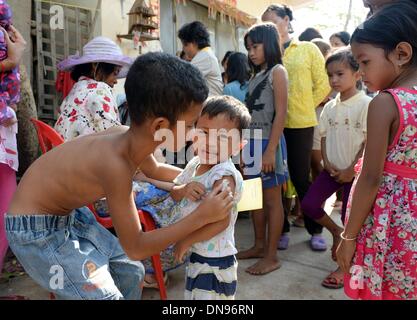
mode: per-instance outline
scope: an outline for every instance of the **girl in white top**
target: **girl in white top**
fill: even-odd
[[[324,202],[339,189],[343,188],[342,223],[344,223],[346,208],[355,173],[354,168],[358,160],[362,155],[366,138],[367,111],[371,98],[366,96],[364,92],[357,89],[357,84],[360,79],[359,66],[354,59],[350,49],[342,49],[329,57],[326,62],[326,67],[332,89],[338,93],[337,97],[326,104],[321,114],[319,125],[319,129],[321,137],[322,153],[324,164],[324,169],[310,188],[302,203],[303,212],[328,229],[333,235],[332,257],[335,261],[335,251],[340,241],[340,235],[343,229],[334,222],[326,213],[323,208]],[[329,288],[343,288],[343,274],[339,269],[332,273],[323,281],[322,285]]]

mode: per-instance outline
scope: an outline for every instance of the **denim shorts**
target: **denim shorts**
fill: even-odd
[[[142,263],[129,260],[120,245],[118,239],[96,221],[92,213],[86,208],[81,208],[73,211],[70,216],[37,215],[17,216],[5,216],[5,223],[6,232],[10,247],[30,277],[41,286],[61,299],[78,300],[114,300],[119,299],[138,300],[141,296],[143,278],[145,273]]]
[[[284,184],[288,180],[289,176],[287,164],[287,156],[286,143],[283,134],[280,140],[280,144],[276,152],[276,165],[275,172],[267,173],[260,172],[257,174],[246,174],[244,179],[251,179],[260,177],[262,179],[263,189],[267,189],[279,186]],[[252,168],[256,165],[254,160],[251,164],[250,159],[245,157],[258,157],[258,161],[262,161],[262,157],[259,155],[255,155],[256,150],[254,145],[258,142],[262,142],[262,153],[264,153],[270,141],[266,139],[260,140],[255,140],[251,139],[246,147],[243,153],[243,159],[245,164],[247,168]]]

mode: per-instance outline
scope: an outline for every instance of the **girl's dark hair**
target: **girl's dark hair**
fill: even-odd
[[[413,50],[413,54],[411,62],[412,66],[417,66],[417,6],[412,1],[401,1],[385,6],[356,29],[351,38],[351,43],[369,44],[378,48],[384,49],[386,56],[395,49],[400,42],[406,42],[410,44]]]
[[[251,70],[249,64],[247,56],[244,54],[239,52],[235,52],[230,55],[228,61],[228,65],[226,71],[227,78],[229,83],[234,81],[238,81],[243,87],[246,83],[250,78],[251,74]]]
[[[352,71],[357,72],[359,69],[359,65],[357,61],[355,59],[350,48],[346,48],[338,50],[329,56],[326,61],[326,69],[331,63],[336,62],[338,62],[345,63]]]
[[[178,35],[179,39],[184,43],[196,43],[199,49],[203,49],[210,46],[210,36],[208,31],[205,25],[199,21],[196,21],[186,24],[179,30]]]
[[[73,70],[71,72],[71,77],[73,81],[77,82],[81,76],[90,77],[94,76],[93,75],[93,63],[86,63],[88,64],[83,64],[75,66]],[[113,64],[105,63],[103,63],[99,62],[97,68],[96,73],[102,75],[106,77],[110,76],[115,70],[118,66]]]
[[[306,41],[310,42],[311,40],[319,38],[321,39],[323,38],[321,34],[317,29],[313,28],[308,28],[300,34],[299,39],[301,41]]]
[[[349,33],[345,31],[340,31],[342,32],[339,32],[332,34],[330,38],[335,37],[339,38],[347,47],[349,45],[351,36],[350,35]]]
[[[248,30],[244,37],[245,46],[248,50],[248,38],[255,44],[263,44],[265,60],[267,64],[267,70],[271,69],[278,64],[283,64],[282,59],[282,54],[279,37],[277,29],[275,25],[271,23],[264,23],[255,25]],[[255,74],[261,71],[261,66],[254,65],[252,61],[248,61]]]
[[[294,21],[292,20],[294,19],[292,10],[288,6],[284,5],[273,4],[271,5],[266,8],[265,13],[268,12],[272,11],[273,12],[278,16],[282,18],[285,18],[285,16],[288,16],[290,21]]]
[[[221,65],[224,66],[224,65],[228,60],[230,56],[235,52],[233,51],[227,51],[224,56],[221,62]]]

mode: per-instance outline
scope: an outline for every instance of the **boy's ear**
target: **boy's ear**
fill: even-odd
[[[153,135],[158,131],[162,129],[170,129],[170,123],[168,119],[161,117],[155,119],[151,122],[150,129],[150,130]]]
[[[412,59],[413,53],[413,49],[411,45],[407,42],[401,42],[397,45],[396,50],[396,59],[398,63],[398,67],[401,67],[409,63]]]

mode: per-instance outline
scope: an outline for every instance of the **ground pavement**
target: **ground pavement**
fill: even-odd
[[[252,276],[243,271],[257,260],[239,261],[237,299],[249,300],[266,299],[264,300],[289,299],[337,300],[346,299],[342,289],[335,290],[323,288],[320,283],[330,272],[335,270],[336,265],[331,259],[330,249],[325,252],[313,252],[309,247],[309,236],[305,229],[293,227],[290,236],[290,245],[288,250],[278,252],[282,263],[282,268],[264,276]],[[12,280],[6,284],[0,284],[0,296],[11,295],[23,295],[33,299],[49,299],[48,292],[39,287],[27,275]],[[252,245],[253,237],[252,221],[248,218],[240,218],[236,226],[236,239],[238,250],[247,249]],[[169,273],[168,299],[183,299],[184,281],[184,267]],[[150,300],[159,299],[159,291],[145,288],[142,299]],[[331,217],[340,223],[340,216],[339,212],[334,212]],[[328,241],[329,247],[331,246],[331,235],[325,230],[324,235]],[[332,211],[327,204],[326,211]]]

